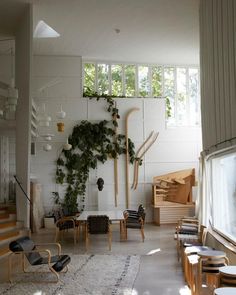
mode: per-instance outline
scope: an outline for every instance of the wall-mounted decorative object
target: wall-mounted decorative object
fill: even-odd
[[[134,148],[134,145],[130,140],[128,136],[128,121],[129,117],[132,113],[141,110],[138,108],[131,108],[127,113],[125,119],[125,126],[126,144],[126,208],[129,208],[130,195],[129,180],[129,170],[130,156],[128,152],[130,145],[133,145],[132,148]],[[134,160],[135,160],[134,154],[133,156]]]
[[[58,122],[57,124],[58,132],[64,132],[64,128],[65,126],[63,122]]]
[[[46,143],[43,147],[44,151],[51,151],[52,149],[52,145],[47,143],[47,145]]]
[[[134,170],[134,175],[132,187],[135,191],[136,190],[138,183],[139,167],[142,163],[143,159],[142,159],[145,154],[155,142],[159,134],[159,132],[158,131],[155,135],[153,130],[148,137],[141,146],[140,146],[135,155]]]
[[[98,178],[97,182],[98,190],[101,191],[103,190],[104,182],[103,178]]]
[[[52,139],[53,136],[54,138],[54,134],[45,134],[40,136],[42,137],[47,141],[51,141]]]
[[[50,125],[51,120],[52,120],[50,116],[46,113],[46,107],[44,103],[42,106],[42,111],[39,115],[38,117],[39,123],[40,126],[45,127],[49,127]]]
[[[57,114],[58,119],[64,119],[66,115],[66,113],[67,112],[63,111],[62,106],[61,104],[60,110]]]

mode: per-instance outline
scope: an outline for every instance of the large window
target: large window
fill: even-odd
[[[235,242],[236,242],[236,181],[236,150],[232,151],[232,152],[216,156],[210,160],[211,169],[211,209],[212,221],[213,227],[224,235],[228,237]]]
[[[199,70],[195,67],[182,67],[170,66],[148,65],[122,64],[108,63],[85,62],[83,65],[83,81],[84,93],[91,93],[106,94],[118,97],[165,97],[167,100],[168,119],[167,121],[169,126],[196,126],[200,125],[200,109],[199,86]]]

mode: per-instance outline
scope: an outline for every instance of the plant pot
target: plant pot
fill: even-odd
[[[56,228],[55,227],[54,217],[44,217],[44,227],[48,229]]]
[[[57,123],[58,132],[64,132],[64,123],[62,122],[58,122],[60,123]]]

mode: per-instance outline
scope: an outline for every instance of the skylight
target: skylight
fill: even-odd
[[[37,24],[35,29],[34,32],[33,37],[36,38],[55,38],[60,37],[60,34],[47,24],[42,20],[40,20]]]

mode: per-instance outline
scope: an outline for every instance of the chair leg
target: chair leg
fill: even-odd
[[[111,245],[112,235],[110,230],[108,233],[108,239],[109,247],[109,251],[111,251]]]
[[[12,255],[14,255],[12,252],[8,257],[8,279],[11,284],[12,282]]]
[[[85,229],[85,239],[86,247],[86,251],[88,251],[89,243],[89,235],[87,230],[87,226]]]
[[[56,228],[56,232],[55,241],[56,243],[58,241],[59,235],[60,233],[59,228]]]
[[[74,234],[74,244],[76,244],[77,235],[77,231],[76,227],[73,228]]]
[[[143,226],[140,230],[141,231],[142,241],[144,242],[145,237],[144,232]]]

